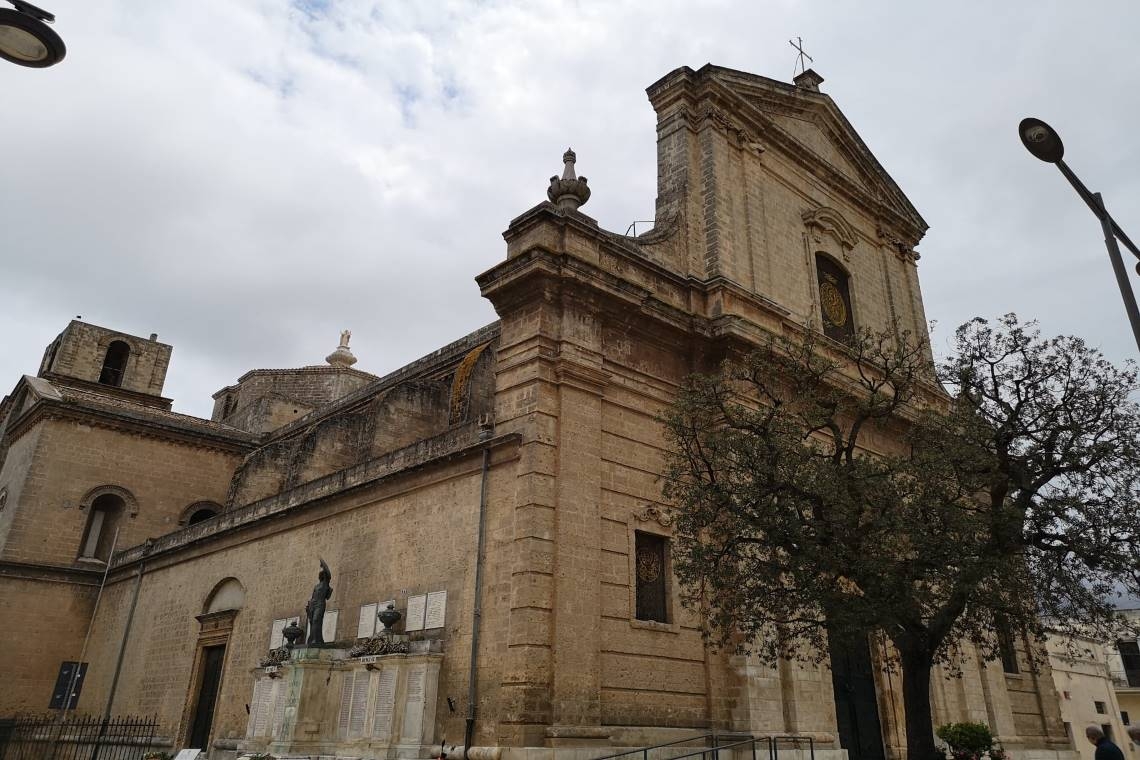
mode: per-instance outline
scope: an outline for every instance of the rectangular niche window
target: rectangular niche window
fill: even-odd
[[[1007,621],[1003,616],[998,616],[995,621],[998,647],[998,653],[1002,663],[1003,671],[1008,674],[1019,674],[1019,667],[1015,642]]]
[[[855,334],[848,275],[835,261],[823,254],[816,254],[816,261],[820,304],[824,335],[828,337],[843,342],[851,341]]]
[[[636,620],[669,623],[667,611],[667,580],[668,538],[640,531],[635,533]]]

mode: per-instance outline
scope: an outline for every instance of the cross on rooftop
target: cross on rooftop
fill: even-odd
[[[803,50],[802,43],[802,37],[798,37],[793,40],[789,40],[789,44],[798,51],[797,62],[793,72],[793,78],[797,73],[797,68],[801,73],[807,69],[805,60],[814,63],[814,59]]]

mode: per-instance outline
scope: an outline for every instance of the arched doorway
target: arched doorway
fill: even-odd
[[[187,702],[187,716],[184,746],[209,752],[211,739],[214,732],[215,713],[224,677],[226,654],[234,620],[244,603],[245,589],[236,578],[227,578],[218,583],[208,596],[203,606],[203,613],[197,616],[200,626],[192,683]]]

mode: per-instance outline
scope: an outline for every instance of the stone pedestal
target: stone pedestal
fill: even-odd
[[[322,755],[397,759],[426,757],[434,740],[435,709],[442,656],[438,641],[410,642],[407,653],[348,658],[344,649],[295,649],[290,660],[278,666],[255,670],[255,681],[246,740],[240,746],[245,752],[267,752],[279,757],[316,757]]]

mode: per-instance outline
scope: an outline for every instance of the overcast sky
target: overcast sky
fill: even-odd
[[[351,329],[359,368],[382,375],[496,318],[472,278],[506,256],[501,234],[511,218],[540,201],[567,145],[574,147],[594,194],[584,211],[617,232],[653,214],[655,187],[654,115],[643,89],[675,67],[709,62],[790,81],[796,57],[787,39],[801,35],[828,92],[929,223],[919,268],[937,349],[964,319],[1013,311],[1040,320],[1045,332],[1081,334],[1117,360],[1137,354],[1095,220],[1056,171],[1023,152],[1015,128],[1026,114],[1046,119],[1062,132],[1070,164],[1105,200],[1124,229],[1140,240],[1140,54],[1140,3],[1012,2],[995,3],[839,2],[371,2],[364,0],[44,0],[69,48],[65,62],[44,71],[0,63],[0,377],[5,391],[37,367],[43,348],[74,317],[142,336],[154,332],[175,347],[165,391],[179,410],[208,417],[211,394],[249,369],[321,363],[343,328]]]

